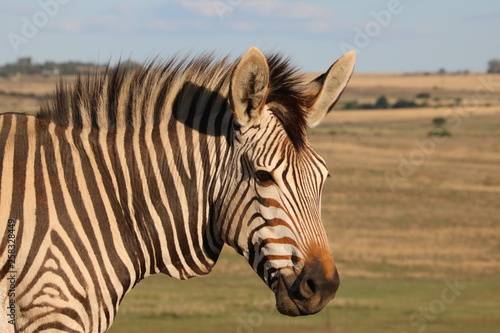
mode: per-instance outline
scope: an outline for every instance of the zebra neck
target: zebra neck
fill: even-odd
[[[100,131],[94,134],[88,133],[90,141],[100,148],[103,157],[95,158],[100,161],[103,169],[109,170],[106,174],[105,181],[113,191],[110,195],[119,204],[122,216],[121,227],[127,230],[128,238],[134,240],[128,243],[130,256],[139,258],[134,263],[137,273],[136,282],[150,274],[161,272],[179,279],[184,279],[209,273],[217,259],[223,244],[218,235],[211,204],[217,194],[216,176],[228,152],[227,139],[222,133],[227,133],[228,129],[221,128],[230,121],[223,116],[216,131],[221,135],[204,133],[197,130],[196,120],[188,120],[180,121],[174,116],[158,125],[146,124],[137,129],[126,128],[109,131]]]
[[[217,259],[223,244],[218,234],[212,203],[219,197],[217,181],[219,172],[227,164],[232,126],[231,113],[227,105],[227,92],[210,91],[191,84],[187,84],[175,92],[170,92],[161,107],[159,120],[152,116],[132,118],[130,123],[123,116],[124,109],[116,114],[124,120],[114,122],[114,126],[93,126],[94,121],[84,121],[85,126],[65,126],[39,117],[39,121],[55,136],[54,145],[64,146],[66,151],[60,155],[70,155],[81,161],[81,172],[90,175],[84,180],[89,191],[88,206],[95,204],[92,200],[102,202],[96,209],[95,224],[109,224],[114,233],[109,233],[106,240],[115,245],[129,273],[123,284],[133,284],[150,274],[162,272],[179,279],[183,279],[208,273]],[[95,123],[103,125],[105,117],[97,119]],[[132,114],[138,114],[138,110],[131,110]]]

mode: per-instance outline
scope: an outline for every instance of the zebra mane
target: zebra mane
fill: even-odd
[[[218,60],[212,55],[206,54],[195,58],[184,58],[174,57],[164,62],[151,61],[142,66],[131,66],[126,63],[112,67],[108,66],[103,74],[96,72],[92,74],[80,75],[72,82],[61,79],[52,98],[42,105],[37,117],[61,126],[72,126],[78,128],[100,129],[104,128],[111,129],[127,125],[138,126],[147,122],[160,123],[166,116],[171,116],[169,112],[175,107],[175,101],[190,101],[195,97],[199,100],[195,104],[214,102],[221,97],[226,104],[231,74],[238,61],[230,62],[227,57]],[[291,66],[288,59],[279,54],[266,55],[270,71],[270,89],[265,103],[274,105],[270,109],[282,123],[286,132],[295,146],[299,147],[304,144],[307,127],[305,110],[308,105],[308,99],[301,89],[302,79],[296,68]],[[187,84],[200,90],[185,89]],[[196,96],[189,96],[195,92]]]

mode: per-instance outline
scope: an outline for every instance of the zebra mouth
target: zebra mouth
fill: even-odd
[[[276,308],[280,314],[290,316],[300,316],[301,312],[298,307],[288,295],[288,289],[286,279],[283,275],[279,275],[277,280],[277,284],[273,291],[275,292]]]
[[[279,274],[277,284],[274,290],[276,301],[276,308],[281,314],[289,316],[296,316],[311,315],[316,313],[323,309],[334,297],[339,285],[339,277],[336,269],[334,276],[330,278],[319,276],[312,276],[309,268],[305,267],[299,275],[291,274],[289,275]]]
[[[310,311],[299,303],[300,300],[304,300],[304,297],[300,295],[300,292],[293,287],[298,283],[288,283],[291,277],[287,277],[283,275],[279,275],[278,284],[275,290],[276,306],[277,309],[281,314],[294,317],[306,315],[313,314],[319,311],[319,309],[316,311]],[[298,277],[294,279],[297,281]]]

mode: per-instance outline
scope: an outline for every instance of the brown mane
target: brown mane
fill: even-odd
[[[217,61],[212,55],[203,55],[199,57],[179,59],[175,57],[164,62],[152,61],[137,68],[122,64],[112,68],[108,66],[104,74],[92,74],[79,77],[71,84],[63,80],[58,84],[54,97],[42,106],[38,117],[62,126],[73,126],[79,128],[89,127],[93,129],[108,128],[115,128],[121,125],[132,125],[149,121],[157,123],[165,117],[165,111],[170,111],[164,106],[184,92],[181,88],[186,82],[202,87],[207,91],[220,94],[222,98],[227,99],[231,73],[237,62],[230,62],[227,57]],[[282,123],[293,144],[298,148],[304,145],[307,126],[305,117],[306,97],[301,93],[300,86],[302,78],[294,67],[290,66],[289,60],[278,54],[267,55],[270,72],[270,90],[266,103],[272,105],[271,110]],[[208,100],[211,95],[206,93],[196,97]]]

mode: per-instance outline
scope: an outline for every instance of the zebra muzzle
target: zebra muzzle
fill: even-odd
[[[284,274],[279,276],[278,286],[275,290],[276,304],[277,310],[284,315],[293,316],[309,315],[317,313],[327,305],[334,297],[340,283],[340,279],[336,268],[334,267],[331,274],[326,274],[323,265],[320,261],[316,260],[305,266],[298,275],[290,274],[286,275]]]

